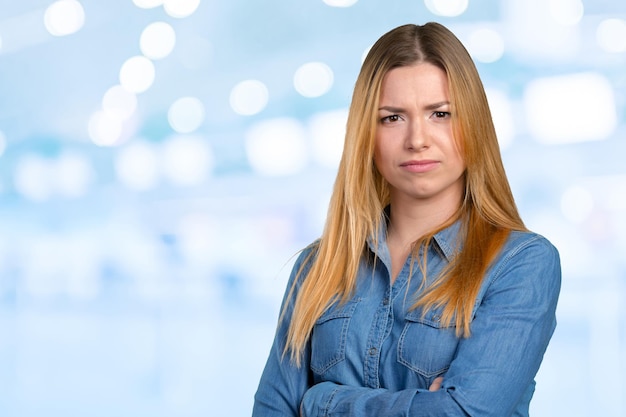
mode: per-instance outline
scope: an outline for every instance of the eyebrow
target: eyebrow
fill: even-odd
[[[435,110],[441,107],[448,105],[450,105],[450,102],[448,101],[443,101],[431,104],[425,106],[425,109],[430,110]]]
[[[435,110],[444,106],[449,105],[450,105],[450,101],[443,101],[434,103],[424,106],[425,111],[426,110]],[[380,111],[382,110],[394,113],[400,113],[405,111],[405,109],[403,108],[391,106],[383,106],[378,109]]]

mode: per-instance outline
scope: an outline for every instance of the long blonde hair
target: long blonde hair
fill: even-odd
[[[348,117],[344,148],[330,202],[325,228],[306,261],[310,267],[295,297],[293,286],[288,300],[294,304],[284,353],[289,352],[292,361],[298,365],[314,324],[333,301],[347,301],[355,288],[359,263],[365,251],[367,238],[380,241],[377,235],[385,206],[389,204],[389,186],[373,164],[378,104],[383,77],[393,68],[425,62],[438,66],[447,74],[449,87],[454,136],[466,164],[464,200],[457,214],[447,222],[415,243],[414,252],[429,245],[435,233],[461,218],[465,238],[462,249],[445,270],[412,307],[443,307],[442,321],[446,326],[456,319],[458,336],[469,336],[471,317],[477,295],[486,270],[511,230],[525,230],[514,201],[502,163],[495,131],[483,86],[473,61],[459,40],[444,26],[433,22],[423,25],[403,25],[385,34],[371,48],[363,64],[355,85]]]

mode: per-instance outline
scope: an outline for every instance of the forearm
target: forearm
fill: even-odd
[[[441,417],[468,416],[446,389],[442,389],[432,392],[422,390],[410,389],[393,392],[383,389],[376,389],[338,385],[330,382],[324,382],[314,386],[308,390],[303,399],[301,409],[302,417],[407,417]]]
[[[302,396],[308,387],[306,373],[306,369],[298,369],[292,366],[286,361],[280,361],[280,352],[273,348],[260,381],[259,386],[255,395],[252,417],[298,417],[298,407]]]

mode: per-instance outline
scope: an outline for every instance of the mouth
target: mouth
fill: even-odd
[[[439,165],[439,161],[433,160],[411,160],[400,164],[400,167],[410,172],[414,172],[419,173],[426,172],[430,171],[434,169]]]

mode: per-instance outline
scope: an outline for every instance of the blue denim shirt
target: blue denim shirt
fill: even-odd
[[[282,353],[291,310],[288,306],[285,320],[280,323],[255,398],[253,417],[304,416],[308,417],[339,416],[379,417],[388,416],[528,416],[530,401],[534,391],[534,379],[556,325],[555,312],[560,287],[561,275],[558,251],[544,238],[531,232],[513,232],[485,276],[474,310],[470,338],[456,338],[454,325],[447,327],[441,326],[439,310],[424,311],[410,308],[419,294],[423,273],[409,258],[392,286],[390,280],[391,262],[384,238],[376,248],[370,241],[370,259],[362,259],[355,294],[348,303],[332,305],[316,322],[299,369]],[[459,235],[459,222],[435,235],[428,253],[427,276],[429,283],[453,257]],[[444,376],[442,388],[434,392],[427,390],[437,376]],[[292,270],[297,271],[310,249],[301,254]],[[289,285],[295,279],[293,271]]]

